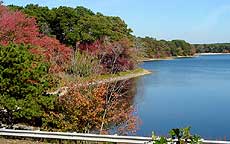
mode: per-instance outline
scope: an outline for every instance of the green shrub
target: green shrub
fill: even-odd
[[[87,77],[93,74],[100,74],[101,69],[102,69],[100,65],[99,64],[99,60],[91,55],[89,55],[83,52],[76,52],[75,57],[73,63],[73,64],[70,69],[70,72],[75,75],[82,77]]]
[[[168,139],[165,137],[159,137],[155,136],[154,132],[152,135],[153,143],[156,144],[186,144],[190,143],[191,144],[202,144],[201,139],[201,137],[197,135],[192,135],[190,132],[191,127],[187,127],[183,128],[176,128],[169,131],[169,135],[172,137],[169,139]]]

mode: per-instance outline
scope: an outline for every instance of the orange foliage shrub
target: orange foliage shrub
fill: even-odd
[[[127,91],[122,88],[122,86],[112,85],[107,85],[103,84],[98,86],[85,86],[76,88],[74,85],[69,89],[69,93],[63,96],[59,97],[57,104],[58,108],[56,108],[57,111],[50,112],[46,116],[46,122],[44,126],[45,130],[58,131],[56,130],[67,131],[71,131],[87,133],[90,132],[107,134],[115,132],[121,134],[133,133],[136,129],[138,124],[138,117],[134,114],[135,110],[132,101],[133,96],[128,95]]]

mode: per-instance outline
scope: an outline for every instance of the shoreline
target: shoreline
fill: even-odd
[[[148,58],[140,60],[137,60],[141,62],[154,61],[167,60],[173,60],[175,58],[171,57],[166,57],[168,58]]]
[[[74,86],[84,86],[95,85],[109,83],[125,80],[129,80],[130,79],[135,78],[146,75],[152,74],[153,72],[149,70],[141,68],[137,68],[137,69],[130,71],[129,71],[125,74],[120,74],[122,73],[118,74],[119,75],[113,74],[107,75],[107,77],[97,77],[94,81],[87,83],[88,82],[84,83],[77,84]],[[52,95],[58,94],[58,96],[62,96],[66,94],[68,91],[69,87],[65,86],[63,86],[54,91],[48,92],[47,93],[47,94]],[[102,76],[101,74],[100,76]]]
[[[136,72],[132,73],[132,72],[128,74],[121,76],[115,76],[111,78],[107,79],[104,79],[97,81],[97,84],[106,83],[114,82],[123,80],[127,80],[129,79],[138,77],[146,75],[152,74],[153,72],[146,69],[140,69],[143,71],[139,72]]]
[[[196,55],[200,56],[201,55],[230,55],[230,53],[197,53]]]
[[[143,62],[156,61],[169,60],[173,60],[183,58],[193,58],[198,56],[200,55],[196,55],[192,56],[175,56],[171,57],[159,58],[146,58],[138,61]]]
[[[230,55],[230,53],[197,53],[192,56],[175,56],[171,57],[159,58],[147,58],[139,60],[137,61],[141,62],[145,62],[156,61],[169,60],[173,60],[183,58],[193,58],[201,56],[216,55]]]

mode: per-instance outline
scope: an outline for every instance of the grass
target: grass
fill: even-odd
[[[141,68],[137,68],[137,69],[125,71],[114,74],[110,74],[98,75],[95,77],[93,78],[96,80],[101,80],[115,78],[119,77],[123,77],[130,76],[132,73],[132,75],[144,73],[146,72],[146,70]]]
[[[82,83],[86,83],[90,81],[112,81],[128,79],[135,77],[142,76],[140,75],[150,74],[151,72],[147,70],[141,68],[137,68],[137,69],[125,71],[114,74],[105,74],[103,75],[95,74],[91,76],[87,77],[82,77],[71,75],[70,75],[63,73],[58,75],[61,77],[62,81],[59,87],[62,87],[68,85],[69,82],[78,84]]]

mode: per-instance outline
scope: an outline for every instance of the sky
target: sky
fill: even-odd
[[[81,6],[87,7],[95,12],[100,12],[104,14],[104,15],[117,16],[121,17],[128,25],[133,31],[134,35],[143,37],[148,36],[158,39],[172,40],[173,39],[183,39],[191,43],[215,43],[230,42],[230,0],[3,0],[5,5],[12,4],[17,5],[24,6],[31,3],[36,4],[43,6],[47,6],[51,8],[61,6],[68,6],[72,7]]]

